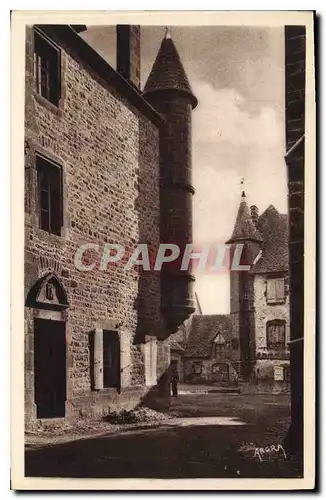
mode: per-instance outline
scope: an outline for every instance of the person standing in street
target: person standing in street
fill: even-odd
[[[179,376],[178,372],[177,361],[176,360],[172,360],[171,363],[171,377],[172,395],[173,397],[177,397],[178,395],[178,386]]]

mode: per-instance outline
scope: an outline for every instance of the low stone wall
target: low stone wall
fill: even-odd
[[[96,419],[100,420],[113,411],[127,410],[131,410],[142,406],[157,410],[165,409],[169,407],[170,403],[170,398],[168,394],[163,395],[156,387],[151,388],[139,387],[137,388],[130,388],[122,389],[120,393],[113,389],[106,389],[99,391],[90,391],[75,397],[66,403],[66,417],[62,418],[46,419],[48,426],[52,423],[57,427],[63,426],[68,423],[72,423],[82,419]],[[25,427],[26,431],[33,430],[42,420],[29,418],[25,420]]]
[[[69,404],[68,419],[89,418],[101,418],[111,411],[116,411],[120,409],[125,409],[130,410],[134,408],[139,404],[146,394],[146,390],[143,386],[139,388],[126,389],[122,389],[119,394],[115,389],[110,389],[98,391],[90,391],[72,399]]]

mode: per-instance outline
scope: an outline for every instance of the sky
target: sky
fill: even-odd
[[[192,137],[193,157],[193,184],[196,190],[193,200],[193,241],[201,245],[209,243],[223,243],[231,237],[243,187],[246,193],[248,203],[257,205],[261,214],[271,203],[282,213],[287,212],[287,201],[286,168],[284,159],[285,147],[284,112],[284,36],[282,27],[215,26],[211,27],[170,26],[169,30],[180,56],[193,91],[198,100],[198,106],[193,112],[193,133]],[[229,273],[221,271],[217,273],[197,273],[195,288],[204,314],[229,313]],[[165,31],[164,26],[143,26],[141,30],[141,88],[143,88],[156,56]],[[88,26],[88,30],[80,35],[115,68],[116,49],[115,26]]]

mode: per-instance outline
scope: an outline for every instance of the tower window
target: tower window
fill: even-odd
[[[60,75],[60,49],[44,35],[34,29],[34,75],[36,83],[36,92],[56,106],[59,104],[61,80]]]
[[[275,320],[267,322],[267,349],[276,350],[285,350],[285,332],[286,324],[285,320]]]
[[[63,212],[62,207],[63,202],[62,195],[62,170],[60,166],[40,156],[36,156],[36,163],[38,183],[39,205],[39,222],[40,228],[53,234],[60,235],[63,220],[62,213]]]
[[[285,282],[284,278],[276,278],[272,279],[268,279],[267,282],[267,289],[266,293],[267,303],[271,304],[276,303],[284,302],[285,298]]]

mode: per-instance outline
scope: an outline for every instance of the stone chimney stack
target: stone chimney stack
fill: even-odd
[[[121,75],[138,89],[140,88],[140,26],[132,25],[117,25],[116,29],[117,35],[117,70]]]
[[[255,226],[257,226],[259,215],[259,211],[257,206],[253,205],[250,208],[251,216],[253,223],[254,221]]]

